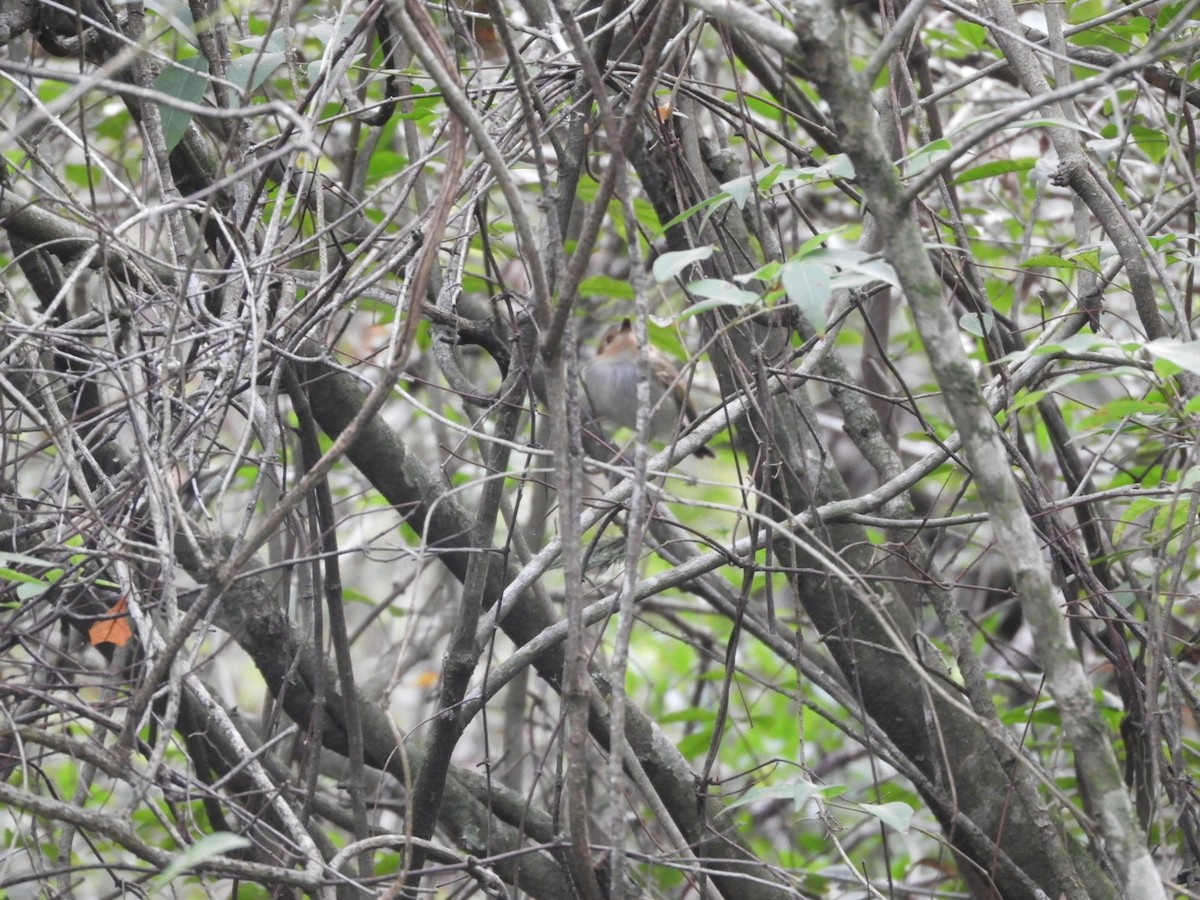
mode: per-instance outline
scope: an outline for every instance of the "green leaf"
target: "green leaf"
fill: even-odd
[[[838,154],[829,158],[819,170],[831,179],[838,180],[853,180],[855,176],[854,165],[846,154]]]
[[[985,48],[988,38],[988,32],[986,26],[962,21],[956,21],[953,26],[955,32],[974,50],[979,51]]]
[[[819,243],[837,232],[826,232],[805,241],[800,250],[792,257],[797,259],[803,257],[809,262],[819,262],[832,268],[849,268],[869,261],[873,259],[872,255],[854,248],[819,246]]]
[[[226,832],[215,832],[201,838],[176,857],[154,881],[157,888],[162,889],[178,876],[187,870],[206,860],[226,853],[230,851],[251,846],[251,842],[242,836]]]
[[[867,258],[857,262],[849,262],[841,266],[843,270],[832,277],[830,286],[834,289],[851,289],[881,282],[900,288],[899,280],[892,266],[881,258]],[[824,259],[824,257],[814,254],[813,259]]]
[[[748,200],[754,185],[754,178],[750,175],[746,175],[722,184],[721,188],[733,201],[739,209],[743,209]]]
[[[819,332],[823,332],[826,324],[825,309],[832,293],[831,280],[828,271],[825,267],[809,263],[790,262],[783,265],[781,280],[789,300],[800,309],[813,327]]]
[[[203,100],[207,86],[208,63],[204,57],[196,56],[177,61],[175,65],[163,71],[156,79],[154,85],[156,91],[172,99],[198,105]],[[158,103],[167,150],[171,151],[181,140],[192,120],[192,114],[178,109],[167,103]]]
[[[822,795],[828,798],[841,794],[846,788],[842,785],[819,785],[801,778],[767,787],[751,789],[726,807],[726,810],[764,800],[773,800],[790,799],[796,812],[800,811],[813,796]]]
[[[839,250],[835,248],[827,248],[823,246],[830,238],[846,231],[845,225],[831,230],[819,233],[805,240],[799,249],[792,255],[792,259],[798,259],[819,253],[823,253],[831,256],[838,253],[846,253],[855,254],[854,261],[860,261],[867,258],[867,254],[862,251],[850,249],[844,250]]]
[[[21,553],[13,552],[0,551],[0,562],[5,562],[13,564],[34,566],[46,568],[55,566],[58,564]]]
[[[26,584],[32,584],[41,587],[49,586],[49,582],[31,575],[26,574],[7,567],[0,567],[0,580],[4,580]]]
[[[635,292],[632,286],[627,281],[603,275],[597,275],[584,279],[580,284],[578,292],[582,297],[597,297],[606,299],[635,300]]]
[[[339,49],[342,43],[354,30],[358,24],[359,16],[352,14],[347,14],[337,23],[338,27],[334,28],[335,20],[318,20],[310,24],[309,29],[312,36],[325,46],[332,44],[335,50]]]
[[[920,148],[910,155],[907,159],[902,161],[905,175],[910,176],[918,174],[926,169],[932,164],[949,154],[953,148],[953,144],[945,138],[939,138]]]
[[[1031,170],[1035,164],[1035,160],[1031,158],[1024,159],[998,160],[984,163],[965,170],[958,174],[954,179],[954,184],[961,185],[980,180],[988,179],[1015,172],[1022,172]]]
[[[655,260],[652,269],[652,273],[656,282],[661,284],[671,280],[691,265],[710,258],[713,252],[713,247],[709,246],[694,248],[689,250],[668,252],[661,255]]]
[[[730,810],[738,807],[765,800],[772,800],[791,799],[795,791],[793,784],[789,782],[770,786],[751,789],[747,791],[736,800],[726,805],[725,809]],[[818,788],[819,786],[804,782],[807,787]]]
[[[690,707],[661,715],[657,720],[661,724],[669,724],[677,722],[703,722],[710,723],[715,721],[716,713],[712,710],[701,707]]]
[[[677,748],[680,754],[686,758],[691,759],[707,751],[713,740],[713,735],[711,729],[703,729],[687,736],[680,741]]]
[[[959,323],[962,328],[969,333],[982,338],[994,327],[994,316],[989,313],[968,313],[960,317]]]
[[[103,179],[103,171],[98,167],[87,164],[75,164],[67,163],[64,167],[64,173],[67,179],[74,184],[85,187],[94,186],[100,183]]]
[[[1113,543],[1118,543],[1128,528],[1138,525],[1137,519],[1148,511],[1157,509],[1164,501],[1154,498],[1139,498],[1134,500],[1124,512],[1120,521],[1115,524],[1113,531]]]
[[[233,42],[238,46],[255,51],[262,50],[266,52],[286,52],[286,44],[282,30],[277,30],[265,35],[251,35]]]
[[[1066,119],[1046,118],[1037,118],[1011,123],[1005,126],[1005,130],[1017,130],[1047,128],[1068,128],[1095,137],[1101,137],[1095,131],[1080,124]]]
[[[1044,390],[1027,391],[1029,390],[1022,390],[1013,401],[1011,409],[1015,412],[1034,406],[1051,393]]]
[[[719,279],[702,279],[688,284],[685,289],[691,294],[716,302],[709,305],[724,305],[743,306],[755,303],[759,300],[759,295],[751,291],[744,290],[727,281]]]
[[[1040,254],[1028,258],[1019,263],[1020,267],[1025,268],[1056,268],[1077,269],[1081,267],[1071,261],[1059,256],[1051,254]]]
[[[688,208],[661,226],[657,233],[661,234],[673,227],[689,219],[698,212],[707,209],[714,211],[730,201],[732,195],[725,190]],[[739,203],[735,195],[732,200],[741,208],[744,204],[744,200]]]
[[[436,105],[438,101],[433,97],[423,97],[412,101],[412,109],[408,112],[397,112],[396,117],[403,120],[421,121],[436,117],[437,113]],[[593,189],[597,186],[595,182],[590,182]]]
[[[775,261],[771,261],[766,263],[758,269],[749,273],[741,273],[734,275],[734,281],[742,284],[757,280],[767,283],[772,283],[779,280],[782,264]]]
[[[784,177],[786,171],[782,164],[775,163],[756,176],[757,184],[761,190],[766,191],[770,189],[782,177]]]
[[[859,804],[860,808],[865,812],[875,817],[889,827],[901,834],[906,834],[910,827],[914,812],[913,808],[907,803],[896,801],[879,805],[866,803]]]
[[[228,67],[228,80],[248,94],[258,89],[285,60],[285,55],[281,52],[268,52],[260,54],[246,54],[233,60]]]
[[[1157,359],[1169,361],[1183,369],[1196,374],[1200,374],[1200,341],[1182,342],[1166,338],[1161,338],[1149,342],[1145,346],[1146,352]]]
[[[158,15],[189,42],[194,46],[199,47],[199,43],[195,32],[195,24],[188,4],[179,0],[146,0],[145,7]]]
[[[713,309],[717,309],[726,307],[730,304],[722,300],[712,299],[706,299],[692,303],[675,317],[675,322],[682,322],[695,316]]]
[[[376,182],[399,174],[409,163],[408,157],[390,150],[376,150],[371,155],[368,165],[368,181]]]

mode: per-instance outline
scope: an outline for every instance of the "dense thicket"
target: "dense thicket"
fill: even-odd
[[[661,1],[294,2],[13,3],[0,14],[0,266],[0,890],[10,896],[399,896],[668,897],[917,896],[1149,898],[1188,894],[1200,880],[1195,672],[1200,345],[1192,338],[1196,247],[1196,4],[1050,4],[1018,15],[1007,0],[847,6]],[[686,393],[699,414],[665,435],[655,378],[621,380],[641,431],[593,414],[586,383],[599,335],[625,318],[643,350],[627,363],[645,377],[678,366],[666,403]]]

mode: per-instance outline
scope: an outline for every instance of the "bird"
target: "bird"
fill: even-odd
[[[596,355],[584,370],[584,388],[595,415],[615,425],[636,428],[638,407],[638,360],[639,346],[630,318],[625,318],[620,325],[609,327],[601,337]],[[674,360],[651,345],[647,351],[650,376],[650,392],[651,414],[648,432],[651,439],[660,440],[669,439],[678,432],[681,412],[685,424],[696,420],[697,412]],[[713,451],[705,446],[696,451],[697,457],[713,457]]]

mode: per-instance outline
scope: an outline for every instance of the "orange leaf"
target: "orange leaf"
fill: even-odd
[[[123,647],[132,638],[132,633],[126,613],[127,609],[127,602],[125,597],[121,597],[106,613],[106,617],[92,624],[89,630],[90,643],[94,646],[107,642]]]

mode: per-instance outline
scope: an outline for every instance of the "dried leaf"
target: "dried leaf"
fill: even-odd
[[[132,632],[127,614],[127,601],[123,595],[107,612],[104,618],[94,623],[89,629],[89,638],[92,645],[97,646],[103,643],[111,643],[117,646],[124,646],[132,638]]]

